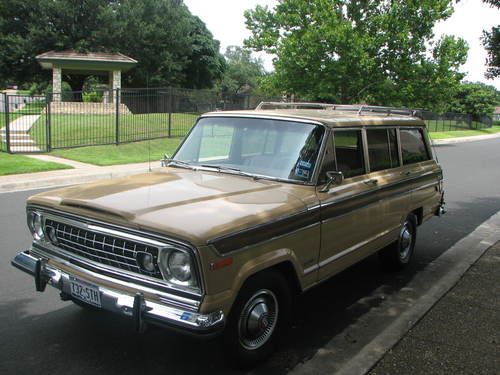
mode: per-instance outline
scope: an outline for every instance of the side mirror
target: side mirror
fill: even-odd
[[[166,154],[164,154],[163,158],[161,160],[161,165],[162,167],[166,167],[168,163],[170,160],[169,156]]]
[[[331,185],[339,185],[343,182],[344,178],[344,176],[342,172],[338,171],[329,171],[325,173],[327,177],[327,182],[325,186],[321,189],[321,192],[326,192],[330,189]]]

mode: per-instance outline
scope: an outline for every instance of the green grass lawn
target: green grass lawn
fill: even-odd
[[[483,135],[493,134],[500,133],[500,125],[496,125],[489,128],[477,130],[460,130],[441,132],[430,132],[429,134],[432,139],[442,139],[460,137]]]
[[[146,162],[149,158],[153,161],[158,161],[166,154],[171,156],[183,138],[167,138],[161,139],[123,144],[118,146],[112,145],[83,147],[64,150],[56,150],[50,153],[51,155],[78,161],[102,166],[142,162]]]
[[[5,153],[0,153],[0,175],[4,175],[25,173],[29,173],[53,170],[66,169],[70,169],[71,167],[66,165],[52,162],[46,162],[20,155],[13,155]]]
[[[73,147],[87,145],[97,145],[116,142],[116,119],[114,115],[80,115],[52,114],[51,119],[51,142],[52,148]],[[153,113],[151,114],[119,115],[119,141],[124,142],[163,137],[168,136],[168,113]],[[189,113],[174,113],[171,117],[171,126],[170,133],[172,137],[183,137],[195,123],[198,115]],[[42,115],[29,132],[38,144],[46,144],[46,134],[45,115]]]
[[[4,112],[0,112],[0,129],[4,127],[5,127],[5,120],[6,120]],[[21,116],[21,114],[15,113],[9,113],[9,122],[10,122]]]
[[[426,125],[429,132],[440,132],[457,131],[475,129],[481,129],[484,125],[484,124],[474,121],[469,125],[466,121],[446,120],[425,120]]]

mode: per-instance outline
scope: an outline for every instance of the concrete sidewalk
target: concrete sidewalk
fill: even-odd
[[[466,272],[455,286],[427,312],[425,316],[391,349],[371,371],[370,375],[389,374],[500,374],[500,242],[497,242]]]
[[[494,134],[489,134],[472,136],[451,138],[439,139],[432,140],[434,141],[431,142],[435,145],[441,145],[458,143],[474,141],[478,141],[491,139],[500,138],[500,133],[496,133]]]
[[[461,368],[458,373],[500,373],[499,362],[491,359],[498,351],[500,338],[497,331],[500,324],[498,313],[500,292],[498,266],[500,262],[498,249],[500,238],[500,211],[480,225],[472,232],[460,240],[415,275],[412,280],[395,294],[384,297],[377,307],[371,309],[340,332],[314,354],[311,359],[295,367],[290,373],[297,375],[330,374],[355,375],[373,374],[422,374],[457,373],[451,369]],[[488,261],[485,272],[465,286],[460,284],[474,274],[479,259],[487,252],[496,259],[496,264]],[[489,350],[482,358],[490,363],[481,366],[477,365],[486,346]],[[448,296],[462,297],[452,305]],[[452,357],[446,350],[456,351]],[[494,365],[498,371],[490,371]],[[477,371],[470,371],[473,365]],[[460,357],[463,363],[456,362]],[[429,315],[430,323],[425,321]],[[347,336],[354,340],[345,340]]]
[[[48,188],[52,187],[76,184],[95,181],[122,177],[135,174],[148,172],[150,167],[154,169],[160,168],[160,161],[152,161],[152,162],[107,166],[102,167],[73,161],[46,155],[31,155],[31,157],[41,160],[60,163],[72,166],[74,169],[59,170],[43,172],[0,176],[0,193],[34,189]]]

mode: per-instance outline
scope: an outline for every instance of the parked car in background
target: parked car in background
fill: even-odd
[[[43,291],[47,283],[60,290],[62,300],[71,300],[83,306],[107,310],[131,317],[139,331],[149,322],[205,338],[222,333],[227,353],[239,365],[250,365],[270,354],[290,320],[294,295],[304,292],[371,254],[379,252],[382,264],[389,269],[400,269],[409,263],[414,251],[418,226],[431,217],[443,213],[442,169],[434,159],[424,122],[407,111],[375,107],[355,107],[305,103],[300,104],[262,103],[256,110],[207,113],[201,117],[173,156],[165,161],[162,170],[114,180],[62,188],[32,196],[27,203],[28,224],[34,239],[31,249],[18,253],[12,264],[35,277],[36,290]]]

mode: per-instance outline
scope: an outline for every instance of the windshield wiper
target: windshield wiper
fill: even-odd
[[[218,170],[218,172],[224,171],[231,172],[231,173],[243,176],[251,177],[256,180],[261,178],[253,174],[242,171],[241,170],[237,168],[224,166],[220,165],[215,165],[203,164],[198,166],[208,168],[213,168]]]

